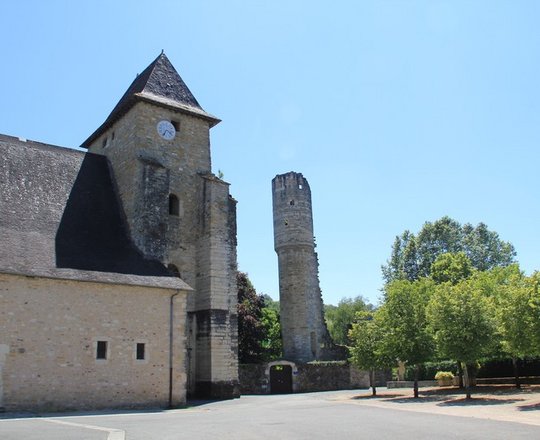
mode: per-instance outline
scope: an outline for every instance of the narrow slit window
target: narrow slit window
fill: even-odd
[[[145,343],[137,343],[136,346],[136,359],[139,360],[145,360]]]
[[[179,216],[179,201],[177,196],[173,194],[169,194],[169,213],[170,215]]]
[[[317,340],[315,331],[310,333],[311,345],[311,349],[312,353],[315,357],[316,354],[317,348]]]
[[[107,341],[97,341],[96,354],[96,359],[101,360],[103,360],[107,359]]]

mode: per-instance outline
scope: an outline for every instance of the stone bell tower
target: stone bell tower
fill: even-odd
[[[105,155],[109,161],[132,241],[146,258],[159,260],[194,290],[188,298],[187,311],[188,329],[174,329],[181,332],[188,348],[186,377],[188,393],[219,398],[232,397],[238,393],[236,251],[236,202],[229,194],[229,184],[212,174],[209,130],[221,120],[204,111],[163,52],[135,79],[106,120],[81,146],[94,153]]]
[[[314,360],[329,360],[335,358],[334,347],[325,324],[323,314],[323,305],[318,276],[318,262],[313,231],[312,207],[310,187],[306,179],[300,173],[291,172],[274,177],[272,182],[273,200],[274,244],[278,257],[281,323],[284,355],[285,359],[297,362],[306,362]]]

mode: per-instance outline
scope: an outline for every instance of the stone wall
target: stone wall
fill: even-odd
[[[270,394],[269,378],[265,373],[267,366],[266,364],[239,364],[239,374],[240,394]]]
[[[186,360],[185,356],[186,292],[181,292],[173,298],[173,322],[172,359],[170,349],[170,311],[171,297],[178,291],[167,289],[63,280],[0,274],[0,406],[8,410],[46,410],[130,407],[167,407],[169,403],[169,371],[171,358],[173,379],[172,405],[183,405],[186,400]],[[97,341],[107,341],[106,359],[96,359]],[[145,343],[145,360],[136,359],[136,343]]]
[[[315,363],[313,364],[302,364],[298,365],[297,385],[297,392],[327,391],[334,390],[340,390],[369,387],[369,378],[367,372],[361,372],[357,370],[349,364],[345,363]]]
[[[293,392],[309,392],[339,390],[365,388],[369,388],[369,377],[368,372],[358,370],[351,365],[345,362],[329,362],[302,364],[296,364],[289,362],[276,361],[268,364],[242,364],[239,368],[241,394],[271,394],[270,377],[270,368],[274,365],[288,365],[292,366],[292,372]],[[379,375],[377,379],[382,379]]]

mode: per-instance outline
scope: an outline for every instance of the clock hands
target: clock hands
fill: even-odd
[[[160,121],[157,128],[159,133],[164,139],[168,140],[172,140],[175,136],[176,132],[173,125],[170,122],[166,121]]]

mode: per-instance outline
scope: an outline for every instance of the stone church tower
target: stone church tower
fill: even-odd
[[[235,396],[238,392],[236,289],[236,202],[229,194],[229,184],[212,174],[209,129],[221,121],[203,110],[163,52],[133,82],[106,120],[81,146],[91,152],[108,158],[129,230],[130,237],[145,258],[159,260],[193,289],[187,300],[188,324],[185,334],[188,349],[187,364],[187,393],[221,398]]]
[[[312,207],[310,187],[306,179],[300,173],[291,172],[275,177],[272,182],[273,200],[274,246],[278,257],[280,301],[280,310],[284,358],[296,362],[308,362],[314,360],[330,360],[336,358],[335,348],[328,333],[323,316],[323,305],[318,276],[318,262],[313,231]]]

